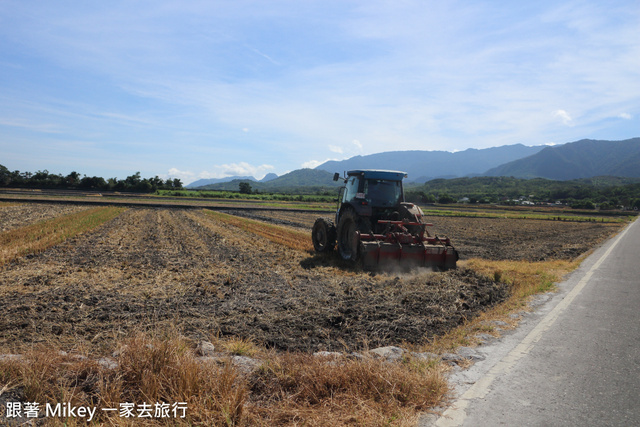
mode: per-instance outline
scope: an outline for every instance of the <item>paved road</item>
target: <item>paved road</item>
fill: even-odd
[[[459,372],[453,376],[459,398],[440,418],[424,417],[419,426],[640,426],[640,221],[636,221],[620,234],[593,253],[560,287],[560,292],[533,314],[528,315],[517,330],[495,343],[478,348],[487,357],[468,370]]]

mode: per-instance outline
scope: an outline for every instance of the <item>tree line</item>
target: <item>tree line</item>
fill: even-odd
[[[106,179],[102,177],[82,175],[74,171],[65,176],[61,174],[53,174],[45,170],[33,173],[29,172],[11,171],[4,166],[0,164],[0,187],[31,188],[72,189],[107,191],[118,191],[141,192],[147,193],[159,190],[175,190],[183,188],[181,180],[176,178],[163,180],[157,176],[150,178],[142,178],[139,171],[124,179],[110,178]]]
[[[515,204],[524,201],[537,204],[558,202],[578,209],[615,209],[622,207],[633,209],[640,209],[640,179],[628,178],[603,177],[566,181],[558,181],[539,178],[531,179],[523,179],[510,177],[474,177],[472,178],[436,179],[420,185],[408,183],[405,187],[405,198],[409,201],[417,203],[438,203],[449,204],[463,201],[469,203],[486,203]],[[183,190],[183,183],[178,179],[142,178],[139,171],[123,179],[86,176],[74,171],[67,175],[49,173],[47,170],[34,172],[9,171],[5,166],[0,165],[0,187],[70,189],[105,191],[121,191],[150,193],[160,190]],[[319,186],[293,185],[287,183],[281,187],[273,187],[272,191],[285,194],[294,194],[320,195],[326,198],[337,194],[337,190]],[[256,192],[248,182],[233,182],[234,190],[246,197]]]

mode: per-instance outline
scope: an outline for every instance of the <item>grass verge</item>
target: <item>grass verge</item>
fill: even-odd
[[[310,234],[304,232],[259,221],[235,216],[219,212],[208,210],[203,210],[206,214],[226,224],[239,228],[248,232],[262,236],[275,243],[283,245],[293,249],[313,253],[313,247]]]
[[[529,296],[539,293],[550,291],[555,288],[555,283],[559,282],[565,275],[579,266],[582,258],[571,260],[555,260],[535,262],[519,261],[497,261],[478,259],[472,259],[465,262],[466,266],[482,274],[492,277],[495,281],[504,282],[509,285],[511,297],[508,301],[508,308],[521,308]]]
[[[125,209],[117,207],[99,207],[78,212],[44,221],[0,234],[0,266],[24,255],[43,251],[70,238],[93,229],[119,215]]]
[[[401,363],[388,363],[372,358],[355,359],[318,357],[307,354],[273,354],[257,368],[250,372],[239,369],[231,363],[231,358],[211,360],[197,357],[188,342],[179,336],[154,336],[140,333],[122,342],[114,363],[110,367],[80,354],[69,355],[49,345],[36,347],[20,359],[0,359],[0,389],[8,395],[7,401],[37,402],[43,414],[47,403],[54,406],[60,403],[96,408],[92,424],[121,425],[209,425],[215,426],[274,425],[415,425],[417,412],[434,406],[441,402],[448,389],[441,371],[430,363],[408,359]],[[49,416],[44,419],[47,425],[84,425],[87,419]],[[119,412],[126,402],[134,404],[134,417],[123,417]],[[147,419],[136,417],[144,403],[149,404],[152,416]],[[165,405],[167,417],[159,417],[155,411],[159,405]],[[173,412],[175,403],[185,411]],[[115,408],[119,411],[103,411],[104,408]]]

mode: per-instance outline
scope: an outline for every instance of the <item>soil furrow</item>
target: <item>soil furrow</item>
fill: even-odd
[[[1,314],[0,345],[13,352],[38,341],[54,340],[64,347],[82,345],[106,352],[121,335],[144,330],[176,329],[185,336],[195,339],[218,335],[246,338],[280,349],[305,351],[357,349],[367,346],[422,342],[425,338],[442,332],[505,296],[505,288],[465,270],[440,274],[425,272],[400,276],[340,270],[307,253],[290,249],[253,234],[225,224],[201,212],[169,209],[130,209],[96,230],[39,254],[12,264],[0,273]]]

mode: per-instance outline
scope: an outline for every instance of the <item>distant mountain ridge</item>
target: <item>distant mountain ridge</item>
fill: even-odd
[[[408,175],[407,182],[416,182],[423,183],[429,180],[439,178],[449,178],[478,175],[505,163],[535,154],[542,150],[545,146],[536,146],[532,147],[521,144],[511,145],[481,149],[469,149],[457,152],[411,150],[413,151],[393,151],[362,156],[357,156],[341,161],[328,161],[315,168],[331,172],[341,172],[354,169],[381,169],[405,171]]]
[[[202,180],[191,183],[188,187],[201,189],[238,191],[240,182],[251,181],[252,188],[257,191],[302,193],[332,190],[341,184],[332,181],[333,173],[356,169],[375,169],[398,170],[408,173],[407,183],[415,185],[436,179],[445,179],[481,176],[502,176],[520,178],[544,178],[552,180],[573,180],[597,177],[640,177],[640,137],[621,141],[607,141],[586,139],[561,145],[528,147],[520,144],[483,149],[471,149],[454,153],[442,151],[395,151],[355,157],[341,161],[328,161],[314,169],[302,169],[293,171],[273,179],[272,173],[259,182],[252,177],[230,177],[214,183],[200,184]]]
[[[296,192],[302,189],[310,191],[318,191],[337,187],[339,184],[333,181],[333,174],[326,171],[306,168],[293,171],[276,178],[261,182],[250,182],[252,188],[261,191],[276,191],[285,192],[289,191]],[[201,190],[211,190],[238,191],[240,182],[247,182],[247,179],[235,179],[231,181],[216,183],[197,187]]]
[[[547,147],[535,154],[521,159],[515,160],[491,169],[484,173],[485,176],[510,176],[518,178],[545,178],[553,180],[569,180],[587,178],[599,176],[640,177],[640,138],[633,138],[628,140],[616,141],[594,140],[586,139],[557,146]]]
[[[270,173],[264,176],[261,180],[257,180],[254,176],[233,176],[221,178],[200,179],[189,184],[184,187],[188,188],[196,188],[214,184],[224,183],[234,181],[243,181],[266,182],[272,180],[279,177],[274,173]]]

